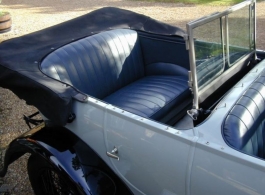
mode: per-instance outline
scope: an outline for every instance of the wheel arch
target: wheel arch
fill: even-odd
[[[3,177],[6,173],[9,165],[26,153],[30,153],[33,155],[38,155],[40,156],[50,163],[59,171],[69,176],[69,177],[75,184],[82,194],[99,194],[109,189],[102,189],[105,187],[114,187],[117,195],[122,194],[130,195],[132,193],[124,183],[92,149],[80,139],[70,131],[64,127],[46,127],[43,123],[15,139],[9,145],[6,151],[4,159],[4,164],[3,168],[0,172],[0,177]]]

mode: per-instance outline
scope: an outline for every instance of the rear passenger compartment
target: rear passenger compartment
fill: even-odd
[[[49,54],[41,63],[41,68],[42,72],[51,77],[73,86],[79,90],[91,96],[116,106],[134,114],[168,124],[173,124],[186,114],[186,110],[191,106],[192,98],[188,85],[188,69],[189,65],[188,56],[188,52],[186,51],[184,39],[181,37],[164,36],[138,32],[126,29],[117,29],[96,34],[66,45]],[[159,37],[162,36],[163,40]]]
[[[226,143],[231,147],[243,153],[263,159],[265,158],[265,147],[264,149],[265,138],[264,134],[265,130],[265,84],[265,70],[261,74],[242,95],[237,101],[227,115],[223,123],[222,132],[223,137]]]

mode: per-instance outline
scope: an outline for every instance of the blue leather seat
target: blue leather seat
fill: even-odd
[[[179,66],[167,63],[156,63],[146,66],[144,62],[138,35],[136,31],[125,29],[120,29],[100,33],[77,41],[58,49],[47,56],[41,64],[42,71],[49,76],[69,84],[90,95],[126,110],[144,117],[147,117],[158,120],[166,115],[170,110],[175,109],[179,106],[183,107],[182,102],[186,100],[187,98],[191,100],[190,94],[187,83],[188,79],[188,70]]]
[[[228,114],[224,121],[223,126],[223,136],[228,145],[238,150],[250,155],[259,157],[265,159],[265,122],[265,85],[264,87],[265,79],[265,71],[262,76],[260,76],[242,96],[233,107]]]
[[[187,78],[183,76],[176,77],[168,76],[147,76],[125,87],[110,95],[103,99],[103,100],[119,107],[123,108],[123,109],[141,116],[158,120],[166,113],[176,105],[180,105],[184,102],[186,97],[188,97],[189,93],[187,89],[186,84]]]
[[[144,76],[144,67],[139,40],[135,31],[123,29],[121,30],[114,30],[101,33],[88,37],[61,47],[47,56],[41,63],[41,68],[44,73],[54,78],[74,86],[81,91],[86,93],[99,99],[101,99],[123,87],[141,78]]]

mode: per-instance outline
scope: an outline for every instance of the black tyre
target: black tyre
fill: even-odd
[[[79,194],[77,190],[70,179],[66,177],[59,171],[55,168],[47,161],[43,158],[37,155],[31,155],[28,161],[28,168],[27,166],[29,178],[33,189],[36,195],[75,195]]]

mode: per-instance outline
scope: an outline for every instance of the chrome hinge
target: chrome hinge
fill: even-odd
[[[187,50],[189,50],[189,38],[188,34],[184,34],[183,37],[185,41],[186,49]]]
[[[196,121],[199,115],[199,111],[196,109],[190,109],[192,110],[188,110],[187,113],[194,121]]]
[[[191,71],[188,71],[188,78],[189,76],[188,85],[190,90],[193,95],[193,83]]]

